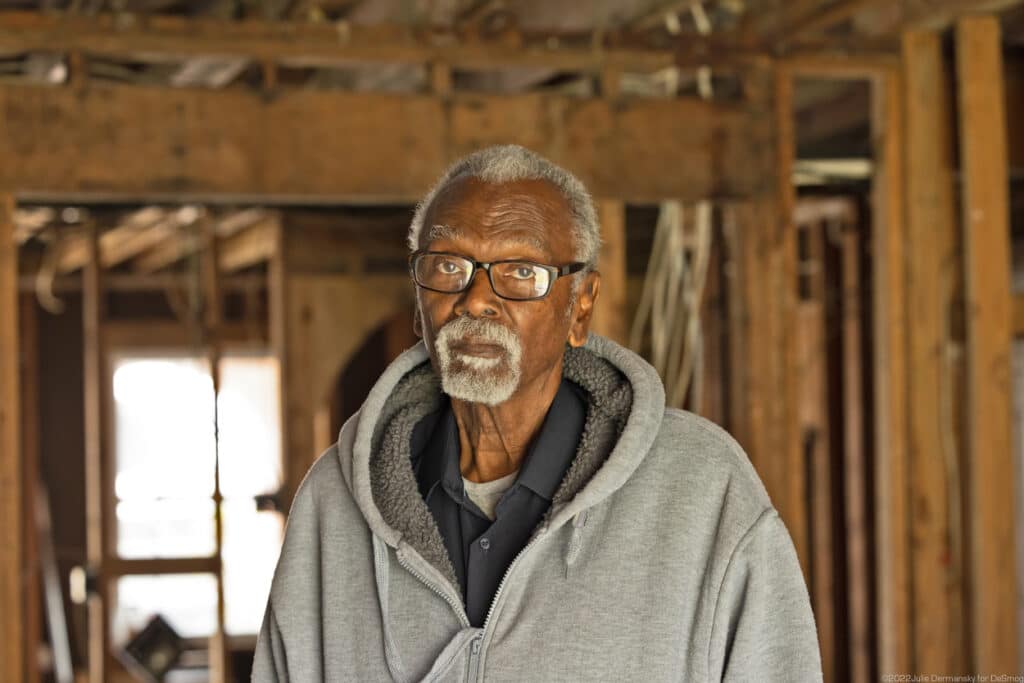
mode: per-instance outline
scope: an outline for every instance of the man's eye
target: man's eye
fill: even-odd
[[[441,273],[449,275],[457,273],[460,269],[457,264],[451,261],[440,261],[437,267]]]
[[[512,275],[515,279],[524,280],[535,278],[535,273],[533,267],[524,266],[520,266],[513,269]]]

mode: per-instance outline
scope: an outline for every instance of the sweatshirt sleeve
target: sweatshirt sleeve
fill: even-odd
[[[767,509],[755,522],[736,546],[726,568],[716,605],[708,653],[709,679],[727,681],[822,681],[822,673],[817,635],[808,594],[792,541],[783,523],[774,509]]]
[[[255,683],[287,683],[289,679],[285,653],[282,643],[280,631],[275,618],[272,603],[268,601],[261,629],[257,641],[253,665],[251,681]]]

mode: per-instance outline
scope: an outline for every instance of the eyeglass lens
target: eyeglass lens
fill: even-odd
[[[490,281],[496,294],[509,299],[530,299],[544,296],[548,291],[551,281],[551,275],[549,271],[537,265],[527,262],[510,261],[490,265]],[[474,267],[472,261],[458,256],[428,253],[419,255],[414,261],[414,273],[416,281],[421,285],[430,289],[450,293],[461,292],[469,286]]]

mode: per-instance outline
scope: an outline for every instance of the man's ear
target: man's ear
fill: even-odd
[[[576,347],[583,346],[587,341],[594,311],[594,307],[599,295],[601,277],[599,271],[593,271],[585,275],[579,286],[576,304],[569,332],[568,341],[571,346]]]

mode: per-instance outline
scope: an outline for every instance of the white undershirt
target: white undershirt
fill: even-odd
[[[503,477],[487,482],[478,483],[470,481],[463,477],[463,483],[466,494],[491,521],[495,520],[495,507],[503,495],[514,483],[518,474],[518,470]]]

